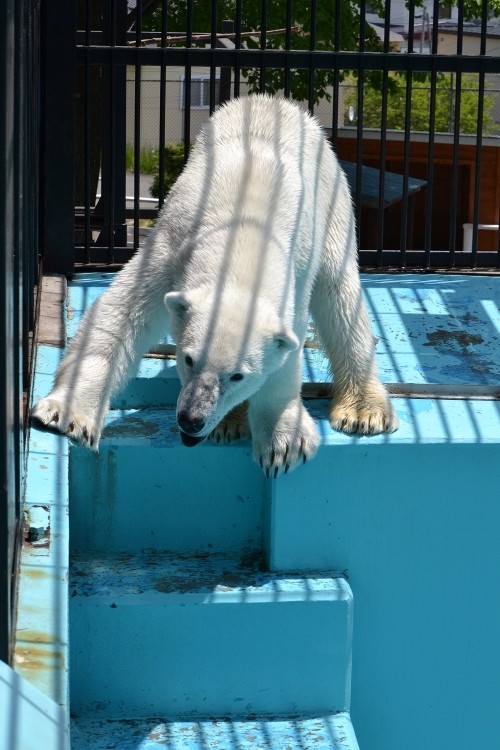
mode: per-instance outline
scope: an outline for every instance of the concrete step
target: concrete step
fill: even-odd
[[[146,547],[180,553],[217,552],[236,552],[248,554],[263,549],[263,501],[266,485],[265,477],[252,460],[250,442],[239,445],[219,446],[206,442],[192,450],[182,445],[175,420],[175,409],[158,409],[115,411],[110,414],[98,454],[74,445],[70,446],[69,467],[69,492],[71,499],[70,533],[72,550],[94,552],[138,552]]]
[[[73,714],[99,718],[129,718],[159,716],[189,717],[266,716],[278,714],[330,714],[349,710],[352,615],[352,592],[344,579],[333,575],[285,576],[261,572],[259,558],[244,560],[223,555],[191,557],[151,552],[100,557],[90,554],[77,556],[72,562],[70,581],[71,704]]]
[[[297,718],[276,718],[240,720],[174,722],[153,720],[136,720],[118,721],[87,719],[74,719],[71,730],[71,750],[138,750],[166,750],[247,750],[359,750],[349,714],[343,712],[333,715],[321,715]]]

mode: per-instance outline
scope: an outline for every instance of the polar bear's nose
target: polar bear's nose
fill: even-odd
[[[195,435],[202,431],[205,426],[205,420],[201,419],[192,419],[186,411],[181,411],[177,417],[177,421],[180,428],[186,433],[190,435]]]

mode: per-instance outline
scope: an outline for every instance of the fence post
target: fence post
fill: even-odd
[[[41,245],[45,271],[70,274],[74,267],[74,177],[76,54],[76,0],[69,0],[61,3],[49,2],[43,3],[42,62],[42,121],[43,125],[41,144]]]
[[[115,246],[127,246],[126,211],[126,172],[125,157],[126,135],[126,66],[116,63],[111,56],[110,66],[103,66],[103,125],[101,161],[101,196],[93,215],[102,217],[103,225],[96,244],[100,246],[108,246],[111,260]],[[127,17],[127,3],[118,3],[114,9],[104,2],[103,13],[103,28],[104,36],[112,54],[114,45],[126,45]]]
[[[219,98],[219,105],[231,99],[231,77],[232,71],[231,67],[223,66],[225,67],[221,67],[220,77]],[[217,46],[229,49],[234,49],[234,40],[223,38],[218,38],[217,42]],[[234,33],[234,21],[230,20],[224,20],[222,23],[222,33]]]
[[[15,254],[14,217],[15,212],[13,146],[15,135],[15,102],[14,95],[15,65],[14,0],[8,0],[2,10],[5,22],[0,27],[0,100],[3,104],[0,110],[0,265],[1,269],[0,290],[0,338],[3,350],[0,359],[0,659],[9,662],[11,624],[11,576],[13,560],[13,546],[15,522],[15,467],[13,397],[12,389],[15,336],[13,317],[13,258]]]

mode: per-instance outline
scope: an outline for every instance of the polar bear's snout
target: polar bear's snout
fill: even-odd
[[[205,436],[200,436],[190,435],[181,430],[181,440],[183,444],[187,447],[193,447],[204,440],[205,440]]]
[[[204,439],[212,429],[213,414],[217,406],[219,397],[219,382],[217,376],[206,372],[195,376],[182,389],[178,399],[177,410],[177,422],[181,430],[181,439],[185,445],[192,446]]]
[[[200,435],[204,428],[206,423],[204,419],[195,417],[193,419],[191,412],[183,410],[178,412],[177,417],[177,422],[181,432],[181,439],[184,445],[191,447],[197,444],[205,439],[206,435]]]
[[[192,419],[187,412],[183,411],[178,414],[177,419],[178,424],[182,431],[190,435],[196,435],[202,432],[205,426],[205,421],[201,419]]]

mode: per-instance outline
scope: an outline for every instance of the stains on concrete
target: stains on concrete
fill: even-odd
[[[239,558],[229,554],[193,555],[174,554],[149,550],[128,558],[123,555],[100,557],[90,554],[76,554],[70,568],[70,597],[109,597],[109,602],[119,606],[120,596],[155,594],[202,594],[240,592],[244,594],[259,592],[272,598],[277,590],[302,594],[315,590],[330,590],[332,577],[323,573],[316,575],[312,574],[305,579],[301,576],[279,575],[266,572],[263,552],[244,552]]]
[[[104,437],[152,437],[159,433],[160,427],[157,422],[149,421],[140,417],[134,416],[126,416],[105,426],[102,435]]]
[[[358,746],[349,716],[345,713],[317,717],[269,716],[264,719],[249,718],[245,720],[241,718],[199,721],[186,719],[176,722],[158,718],[154,719],[111,720],[76,717],[72,724],[72,750],[85,750],[90,747],[109,748],[119,747],[123,750],[136,750],[139,746],[145,750],[161,750],[166,747],[172,750],[258,750],[267,750],[281,748],[288,750],[353,750]]]
[[[431,346],[444,353],[448,353],[466,354],[469,347],[485,343],[483,337],[477,334],[473,334],[463,331],[451,331],[443,329],[439,329],[435,331],[426,333],[427,341],[423,346]]]
[[[452,330],[439,329],[426,333],[427,342],[423,343],[423,347],[431,347],[442,357],[453,358],[441,364],[441,372],[447,377],[456,382],[485,384],[493,382],[498,378],[498,367],[493,367],[491,361],[485,356],[487,349],[483,335],[463,330]]]

